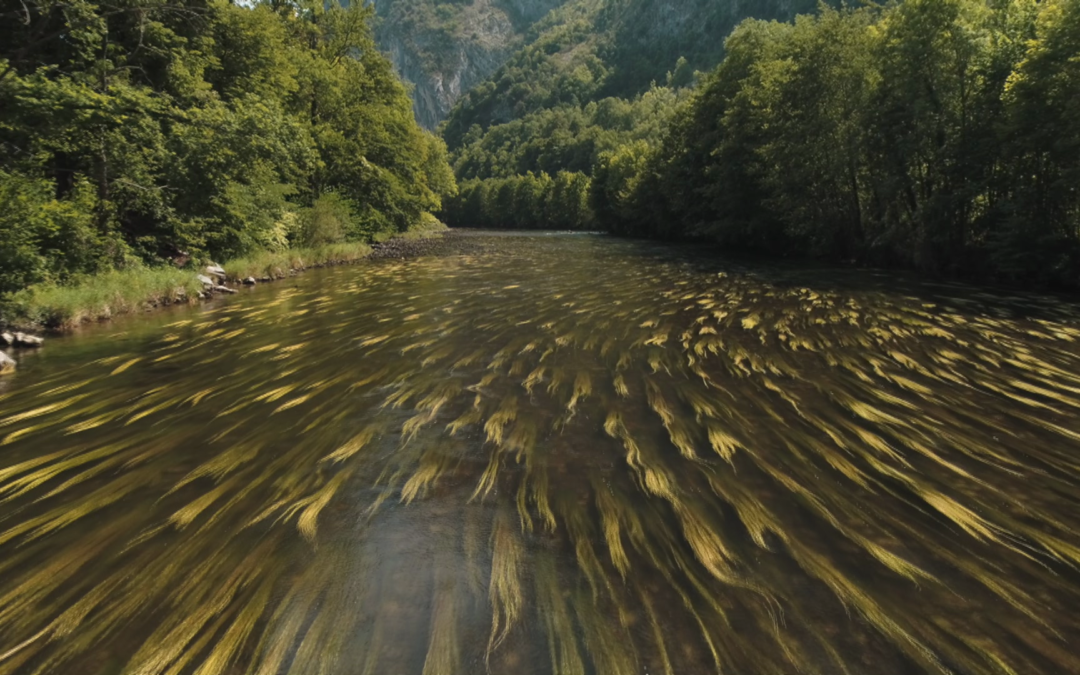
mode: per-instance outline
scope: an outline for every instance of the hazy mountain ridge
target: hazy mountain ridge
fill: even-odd
[[[512,56],[498,71],[464,95],[448,116],[443,135],[452,150],[458,147],[474,125],[484,130],[540,111],[565,105],[580,106],[609,97],[632,98],[656,84],[681,87],[692,83],[695,70],[711,70],[722,58],[724,40],[741,20],[748,18],[789,20],[799,13],[811,12],[818,6],[816,0],[760,0],[753,2],[734,0],[687,0],[681,4],[668,0],[576,0],[553,11],[534,28],[534,38]]]
[[[382,0],[375,3],[380,20],[376,33],[380,47],[388,54],[399,74],[413,86],[414,109],[421,124],[431,129],[449,117],[448,140],[452,146],[473,123],[484,127],[522,117],[529,112],[565,103],[580,104],[608,96],[630,97],[647,89],[653,81],[663,84],[669,71],[681,78],[675,84],[688,84],[695,69],[711,69],[722,57],[724,40],[738,22],[748,17],[786,20],[817,7],[816,0],[502,0],[462,0],[439,3],[434,0]]]

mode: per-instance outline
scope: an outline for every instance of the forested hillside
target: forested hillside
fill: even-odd
[[[590,202],[579,225],[637,236],[703,239],[770,254],[801,255],[1009,281],[1078,286],[1080,265],[1080,0],[906,0],[882,6],[819,10],[790,22],[746,20],[726,38],[724,62],[704,76],[688,98],[660,87],[633,101],[592,103],[603,94],[632,92],[599,55],[617,52],[589,46],[590,26],[603,12],[561,25],[559,30],[583,38],[540,39],[456,109],[444,130],[464,190],[446,209],[452,224],[498,224],[508,213],[552,211],[542,199],[538,209],[531,174],[573,170],[589,181]],[[630,125],[612,124],[599,110],[619,105],[634,111]],[[678,65],[663,84],[682,84]],[[509,185],[523,186],[515,203]],[[498,178],[488,186],[476,180]]]
[[[1014,281],[1033,281],[1076,286],[1080,269],[1080,11],[1080,0],[908,0],[888,7],[824,12],[789,24],[746,22],[727,40],[727,58],[676,117],[668,132],[646,147],[627,147],[604,156],[595,171],[594,206],[601,225],[615,232],[664,237],[701,237],[775,254],[801,254]]]
[[[589,187],[593,168],[602,154],[659,138],[680,101],[685,99],[698,69],[711,69],[723,56],[723,38],[746,16],[791,19],[797,11],[813,11],[817,0],[769,0],[758,2],[702,0],[674,3],[651,0],[573,0],[553,10],[533,27],[530,42],[510,58],[505,65],[461,99],[442,127],[462,191],[444,212],[450,224],[498,227],[510,217],[517,226],[544,228],[554,213],[560,226],[587,229],[597,227],[587,202],[578,202],[579,191],[557,189],[560,173],[569,173],[561,181]]]
[[[452,150],[458,147],[475,124],[481,131],[549,109],[567,105],[580,107],[607,97],[633,98],[655,85],[689,86],[695,70],[713,68],[723,55],[723,39],[743,18],[790,19],[800,11],[813,11],[818,0],[689,0],[677,3],[660,0],[574,0],[551,12],[534,26],[532,40],[486,81],[468,93],[449,115],[443,133]]]
[[[441,198],[455,190],[443,143],[416,125],[407,93],[375,46],[369,27],[373,10],[357,5],[275,1],[238,5],[222,0],[28,0],[4,3],[0,37],[0,296],[38,282],[64,282],[82,274],[209,257],[219,260],[267,250],[369,239],[379,233],[403,231],[440,208]]]

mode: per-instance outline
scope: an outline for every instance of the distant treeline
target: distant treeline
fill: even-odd
[[[690,100],[678,106],[659,134],[629,140],[599,155],[591,168],[591,209],[598,225],[613,232],[636,236],[705,239],[777,255],[804,255],[1025,283],[1080,284],[1080,0],[907,0],[886,5],[839,10],[825,8],[790,23],[744,21],[726,41],[726,57],[715,71],[702,77]]]
[[[527,229],[588,230],[595,227],[588,201],[590,192],[590,178],[583,173],[563,171],[552,177],[545,173],[486,180],[471,180],[461,183],[457,198],[448,202],[444,214],[447,222],[485,229]]]
[[[442,215],[447,224],[458,227],[553,229],[593,229],[597,227],[588,202],[589,176],[602,156],[631,144],[661,137],[669,121],[688,92],[666,87],[654,87],[631,101],[610,97],[578,107],[568,105],[535,111],[522,118],[484,130],[476,124],[460,141],[452,155],[452,164],[461,189],[458,195],[447,203]],[[578,191],[583,185],[586,189],[584,196]],[[531,208],[533,203],[541,203],[541,208]]]
[[[68,281],[80,275],[209,256],[218,260],[265,251],[369,239],[377,233],[403,230],[440,208],[442,197],[455,189],[443,142],[416,126],[407,93],[375,46],[368,29],[373,10],[359,2],[343,7],[335,1],[273,0],[236,4],[222,0],[26,0],[3,3],[0,27],[0,297],[34,283]]]

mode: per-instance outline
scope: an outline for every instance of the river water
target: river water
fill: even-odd
[[[888,275],[725,262],[679,249],[592,236],[463,236],[463,252],[316,271],[210,304],[125,319],[49,343],[0,384],[0,675],[449,674],[604,675],[923,673],[1058,675],[1080,671],[1080,306],[1067,300],[896,280]]]

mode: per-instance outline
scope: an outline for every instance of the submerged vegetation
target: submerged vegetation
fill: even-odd
[[[0,675],[382,675],[588,675],[693,674],[1056,675],[1080,672],[1080,505],[1080,306],[1063,298],[915,282],[896,275],[745,266],[706,252],[591,235],[478,234],[451,254],[399,260],[405,244],[370,265],[328,270],[247,296],[100,329],[20,355],[20,370],[0,380]],[[437,139],[417,127],[406,92],[373,44],[368,3],[198,0],[23,0],[0,11],[0,304],[9,316],[58,326],[195,297],[195,266],[214,258],[230,277],[283,277],[300,268],[355,260],[392,235],[424,236],[449,223],[490,228],[604,230],[631,236],[703,240],[778,255],[806,255],[1008,280],[1077,286],[1080,260],[1080,0],[911,0],[819,11],[791,22],[744,21],[723,44],[724,60],[706,74],[735,3],[654,0],[569,0],[532,28],[527,47],[457,107]],[[390,16],[448,30],[457,10],[401,1]],[[699,37],[688,58],[676,59],[675,41],[650,42],[676,25]],[[769,0],[761,4],[778,17],[810,2]]]
[[[289,256],[288,249],[364,242],[410,228],[440,208],[441,197],[455,188],[442,141],[416,126],[407,93],[375,46],[368,29],[373,10],[363,3],[182,1],[150,0],[29,0],[4,6],[0,28],[0,226],[0,299],[34,284],[66,285],[92,274],[270,254]],[[135,271],[132,278],[146,278],[149,272]]]
[[[954,286],[898,285],[895,278],[742,268],[603,237],[492,237],[483,256],[432,257],[335,270],[218,306],[148,319],[92,341],[54,345],[34,377],[10,380],[0,401],[0,675],[371,673],[446,675],[482,671],[539,675],[731,673],[837,673],[1001,675],[1078,673],[1080,534],[1080,433],[1080,309],[1057,298],[999,296]]]

